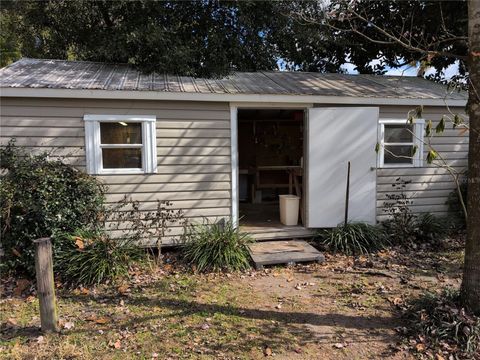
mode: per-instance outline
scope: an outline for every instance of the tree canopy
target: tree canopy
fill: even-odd
[[[3,65],[24,56],[29,57],[128,63],[146,72],[156,71],[197,76],[212,76],[223,75],[231,71],[276,70],[278,61],[288,70],[339,72],[347,61],[354,64],[360,73],[384,73],[389,67],[398,67],[411,62],[435,67],[440,79],[441,71],[458,59],[446,55],[451,52],[464,57],[466,50],[466,1],[365,1],[347,2],[343,0],[321,1],[225,1],[215,0],[193,1],[126,1],[51,0],[47,1],[4,1],[2,5],[0,42]],[[379,34],[372,24],[379,24],[412,45],[410,50],[393,41],[385,34]],[[342,15],[344,6],[353,7],[363,18],[347,18]],[[428,54],[416,50],[415,45],[429,46],[432,51]],[[460,60],[460,73],[466,72],[464,62]],[[366,36],[376,41],[367,41]]]
[[[295,21],[288,17],[288,12],[295,7],[315,7],[315,3],[305,3],[305,6],[290,2],[222,1],[98,1],[74,0],[76,1],[16,2],[8,3],[2,15],[2,55],[4,63],[20,55],[30,57],[85,60],[129,63],[147,72],[155,70],[173,73],[201,76],[222,75],[232,70],[249,71],[276,69],[278,60],[286,53],[288,66],[300,66],[311,69],[311,64],[315,64],[315,70],[338,70],[339,64],[330,67],[329,57],[331,42],[319,45],[318,41],[304,51],[308,60],[300,59],[294,44],[299,44],[310,40]]]

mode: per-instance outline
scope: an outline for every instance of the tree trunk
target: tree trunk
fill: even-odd
[[[480,135],[480,24],[480,1],[476,0],[469,0],[468,9],[469,62],[469,76],[470,80],[469,89],[469,99],[468,108],[470,129],[469,134],[468,177],[468,193],[467,206],[468,210],[467,231],[467,237],[465,251],[465,258],[463,279],[462,286],[462,296],[465,304],[476,313],[480,314]]]

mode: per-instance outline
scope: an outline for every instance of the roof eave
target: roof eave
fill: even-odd
[[[274,103],[294,103],[303,104],[307,103],[324,104],[369,105],[404,105],[417,106],[421,105],[428,106],[466,106],[466,100],[459,99],[421,98],[396,98],[336,96],[308,95],[244,94],[202,93],[170,92],[149,91],[105,90],[34,88],[0,88],[0,96],[5,97],[50,98],[86,99],[106,99],[129,100],[156,100],[189,101],[225,102]]]

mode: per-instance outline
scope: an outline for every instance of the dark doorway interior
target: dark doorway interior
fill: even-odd
[[[282,109],[239,109],[238,114],[239,183],[240,215],[240,224],[244,226],[259,227],[284,226],[280,224],[279,201],[279,194],[293,194],[301,196],[303,185],[304,127],[304,110]],[[303,221],[299,215],[299,224]]]

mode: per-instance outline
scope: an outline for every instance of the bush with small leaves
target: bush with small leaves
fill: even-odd
[[[231,221],[212,223],[206,221],[202,224],[193,224],[189,226],[186,234],[185,241],[182,246],[183,258],[200,272],[210,271],[222,271],[220,270],[233,271],[244,270],[250,267],[250,256],[247,247],[253,240],[248,233],[240,231]]]
[[[93,177],[81,172],[59,160],[50,160],[47,154],[29,155],[16,146],[12,141],[9,145],[0,149],[1,169],[0,198],[1,246],[4,254],[0,260],[1,271],[15,271],[34,275],[34,250],[33,239],[52,236],[57,232],[69,232],[81,227],[97,225],[104,212],[104,186]]]

